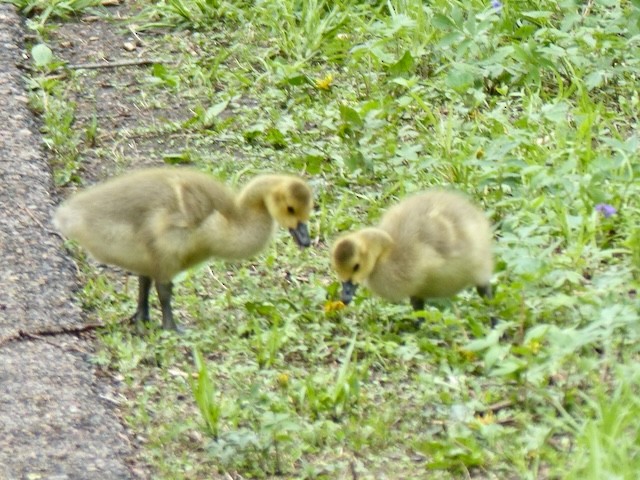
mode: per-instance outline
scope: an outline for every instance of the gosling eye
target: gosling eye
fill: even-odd
[[[360,267],[360,265],[361,264],[357,263],[353,266],[353,271],[354,273],[358,271]]]
[[[291,206],[288,206],[287,209],[288,213],[292,215],[296,214],[295,213],[295,209]]]

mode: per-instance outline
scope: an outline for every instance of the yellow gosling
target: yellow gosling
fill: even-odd
[[[89,188],[66,200],[55,212],[54,223],[65,236],[76,241],[99,261],[121,267],[140,276],[138,307],[132,319],[137,323],[149,320],[148,296],[151,285],[154,280],[162,309],[162,328],[177,330],[171,309],[172,279],[179,273],[212,257],[224,259],[242,259],[256,254],[268,244],[276,224],[289,230],[297,243],[304,248],[311,245],[307,225],[313,204],[312,193],[308,185],[298,177],[286,175],[260,175],[253,179],[237,194],[208,174],[194,170],[177,168],[154,168],[126,174]]]

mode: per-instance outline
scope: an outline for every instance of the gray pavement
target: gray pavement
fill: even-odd
[[[74,301],[74,292],[78,287],[73,264],[65,255],[61,239],[51,231],[50,217],[55,203],[50,169],[43,151],[36,121],[28,108],[22,73],[15,65],[24,61],[21,20],[13,6],[0,3],[0,158],[0,479],[122,479],[135,478],[128,464],[134,453],[117,415],[116,397],[107,381],[99,379],[89,359],[93,346],[91,341],[72,332],[83,325],[81,310]]]

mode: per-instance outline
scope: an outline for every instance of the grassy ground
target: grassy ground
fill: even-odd
[[[118,322],[134,309],[135,284],[119,285],[120,273],[97,271],[92,263],[82,263],[87,282],[82,297],[88,311],[110,325],[101,334],[103,346],[95,361],[122,382],[124,420],[143,442],[143,456],[160,478],[452,478],[636,478],[640,463],[639,337],[640,197],[639,133],[640,3],[634,0],[480,2],[451,0],[325,1],[266,0],[254,1],[172,0],[130,3],[130,12],[118,16],[88,0],[19,1],[34,32],[32,104],[40,114],[60,186],[96,177],[87,159],[114,159],[115,170],[137,165],[129,160],[124,146],[154,138],[145,151],[158,163],[188,163],[238,185],[260,170],[303,172],[315,189],[317,208],[310,226],[315,240],[312,249],[300,252],[283,231],[258,258],[231,265],[216,261],[181,278],[174,305],[188,332],[181,337],[155,330],[143,338]],[[429,308],[427,322],[417,330],[410,328],[410,305],[393,305],[360,291],[355,303],[342,310],[334,303],[339,288],[328,267],[328,245],[342,231],[374,223],[387,207],[406,194],[437,184],[462,190],[482,204],[496,227],[495,311],[501,322],[494,331],[488,326],[489,313],[472,291]],[[142,110],[164,112],[150,123],[148,116],[107,134],[99,116],[76,116],[79,87],[91,71],[57,69],[59,59],[47,46],[69,16],[87,10],[134,34],[157,60],[136,76],[140,91],[128,101]]]

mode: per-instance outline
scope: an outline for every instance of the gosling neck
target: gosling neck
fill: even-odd
[[[265,201],[266,197],[277,183],[277,177],[268,175],[255,178],[240,192],[236,205],[236,214],[230,227],[235,233],[233,242],[229,242],[228,251],[225,256],[239,258],[254,255],[263,249],[270,239],[275,228],[275,222],[268,210]]]

